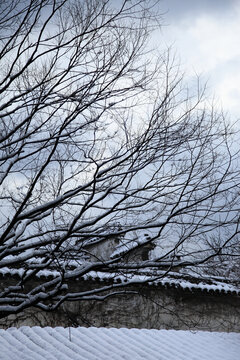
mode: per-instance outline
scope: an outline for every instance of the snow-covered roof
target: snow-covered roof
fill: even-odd
[[[237,285],[230,283],[225,282],[222,280],[218,280],[205,277],[201,277],[197,278],[174,274],[169,273],[168,275],[162,277],[158,274],[159,278],[157,278],[157,274],[153,275],[133,274],[129,273],[124,275],[124,274],[119,275],[119,274],[108,273],[92,271],[82,277],[86,280],[97,280],[104,281],[111,280],[118,283],[127,281],[132,282],[146,282],[154,286],[161,286],[167,288],[180,288],[183,290],[188,290],[192,291],[196,290],[216,293],[227,294],[240,295],[240,289]]]
[[[6,360],[108,360],[166,360],[235,360],[239,359],[240,347],[240,333],[222,333],[198,331],[194,332],[178,330],[157,330],[135,329],[95,328],[94,327],[86,328],[81,327],[75,328],[66,328],[60,327],[54,328],[48,327],[44,328],[36,327],[21,327],[20,329],[12,328],[5,330],[0,330],[0,358]]]
[[[151,239],[150,235],[147,233],[142,233],[138,234],[136,233],[134,234],[133,232],[133,238],[129,239],[124,238],[120,243],[118,246],[117,245],[111,256],[111,258],[114,258],[118,256],[121,256],[127,252],[136,248],[140,246],[143,246],[149,243]]]
[[[87,281],[91,280],[103,282],[106,281],[111,281],[114,283],[127,283],[125,282],[134,283],[138,283],[143,282],[155,286],[167,288],[174,288],[192,291],[202,291],[220,294],[225,294],[240,295],[240,290],[239,283],[230,282],[222,278],[215,277],[187,275],[170,272],[166,275],[163,271],[155,271],[152,273],[148,271],[139,271],[139,273],[133,273],[129,272],[124,274],[123,272],[120,274],[112,272],[90,271],[80,279]],[[11,269],[7,267],[0,268],[0,276],[4,277],[13,276],[21,277],[24,271],[22,268],[15,269]],[[45,269],[39,271],[37,274],[37,278],[53,278],[59,276],[59,272],[51,269]]]

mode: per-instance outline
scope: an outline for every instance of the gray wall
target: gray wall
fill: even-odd
[[[139,328],[174,329],[192,329],[218,331],[231,331],[240,332],[240,296],[238,295],[198,290],[190,291],[189,289],[173,288],[167,288],[160,285],[139,285],[129,290],[137,291],[140,295],[128,295],[109,298],[102,302],[96,302],[92,301],[84,302],[69,302],[62,305],[57,311],[50,313],[41,312],[35,309],[29,309],[24,312],[17,315],[12,315],[5,319],[0,319],[0,327],[5,328],[12,326],[18,326],[27,325],[32,326],[36,325],[41,326],[93,326]],[[68,285],[74,287],[78,286],[83,292],[85,288],[100,286],[100,283],[90,281],[86,282],[79,280],[78,284],[75,282]]]

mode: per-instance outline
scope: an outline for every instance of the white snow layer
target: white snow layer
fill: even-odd
[[[23,327],[19,328],[10,328],[6,330],[0,330],[0,360],[7,360],[99,360],[194,360],[236,360],[240,359],[240,333],[222,333],[198,331],[194,332],[178,330],[157,330],[135,329],[95,328],[94,327],[86,328],[81,327],[75,328],[66,328],[60,327],[54,328],[48,327],[44,328],[36,327]]]

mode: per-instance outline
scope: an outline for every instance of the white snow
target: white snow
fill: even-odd
[[[154,285],[171,286],[178,288],[187,289],[191,291],[198,289],[204,291],[211,291],[225,293],[231,293],[240,294],[239,286],[237,286],[214,280],[210,281],[213,282],[210,284],[204,281],[204,280],[194,283],[194,278],[190,281],[185,279],[170,277],[172,276],[166,276],[162,277],[159,275],[160,279],[157,279],[158,275],[157,274],[148,275],[134,274],[129,273],[120,275],[116,273],[108,273],[93,271],[91,271],[83,276],[84,280],[94,279],[98,279],[101,281],[113,279],[113,282],[144,282],[153,283]]]
[[[54,328],[48,327],[44,328],[36,327],[22,327],[18,329],[12,328],[5,330],[0,330],[0,360],[7,360],[88,360],[169,360],[238,360],[240,357],[240,333],[226,333],[206,332],[200,331],[194,332],[178,330],[114,329],[116,328],[85,328],[81,327],[75,328],[66,328],[60,327]]]
[[[206,291],[211,291],[223,293],[227,294],[228,293],[240,294],[240,289],[238,285],[230,284],[226,283],[223,281],[219,281],[212,279],[204,279],[204,277],[197,279],[192,277],[191,281],[184,278],[184,275],[181,279],[181,274],[178,274],[178,279],[174,276],[172,277],[170,272],[167,276],[163,276],[160,271],[160,273],[147,274],[138,274],[130,273],[122,274],[111,272],[89,271],[82,278],[86,281],[91,280],[99,280],[103,282],[106,280],[111,280],[116,283],[117,282],[127,283],[136,282],[145,282],[156,285],[165,286],[169,286],[177,288],[187,289],[191,291],[195,289]],[[17,275],[21,277],[25,271],[22,268],[14,269],[6,267],[2,267],[0,270],[0,275],[5,276],[11,275],[12,276]],[[47,279],[48,277],[55,278],[61,275],[57,270],[49,269],[40,270],[37,274],[37,277],[42,277]],[[93,263],[86,263],[81,266],[70,272],[81,273],[83,269],[87,267]],[[65,273],[66,278],[69,276]]]
[[[133,235],[132,233],[133,238],[124,238],[121,242],[112,253],[111,258],[116,258],[114,257],[120,256],[129,251],[141,245],[148,244],[151,239],[150,235],[147,233],[141,233],[133,232]]]

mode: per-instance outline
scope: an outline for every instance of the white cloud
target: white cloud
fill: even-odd
[[[240,85],[239,87],[240,81],[240,73],[235,73],[225,77],[217,84],[216,89],[216,93],[218,97],[223,105],[224,108],[229,110],[230,113],[238,117],[239,117],[240,113]]]
[[[234,23],[223,24],[211,18],[205,17],[197,20],[196,24],[188,29],[187,33],[192,45],[191,50],[192,51],[191,62],[197,65],[198,68],[207,71],[213,71],[219,64],[227,61],[240,55],[239,39],[240,27],[240,19]]]
[[[184,69],[186,69],[187,76],[191,77],[195,74],[203,75],[204,78],[209,80],[208,83],[212,91],[221,102],[224,108],[235,113],[240,112],[239,104],[240,94],[239,86],[240,80],[240,42],[239,38],[240,30],[240,2],[236,2],[232,8],[228,13],[215,14],[212,12],[207,13],[207,10],[200,13],[194,13],[194,16],[174,17],[174,22],[168,26],[163,28],[162,35],[162,41],[169,45],[173,44],[173,47],[179,55]],[[174,9],[169,10],[174,12]]]

